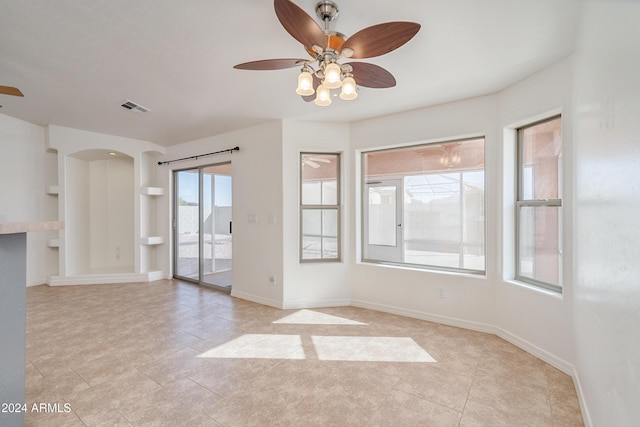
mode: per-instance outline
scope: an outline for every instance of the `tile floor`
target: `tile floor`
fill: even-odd
[[[218,291],[176,281],[165,280],[151,283],[61,287],[40,286],[28,288],[26,390],[27,403],[58,403],[59,412],[29,412],[25,418],[28,426],[177,426],[583,426],[572,378],[495,336],[353,307],[285,311],[240,300]]]

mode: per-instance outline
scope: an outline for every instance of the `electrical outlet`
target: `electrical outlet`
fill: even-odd
[[[438,297],[442,299],[445,297],[445,293],[444,288],[438,288]]]

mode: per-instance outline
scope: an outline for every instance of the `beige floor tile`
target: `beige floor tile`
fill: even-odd
[[[146,397],[162,387],[135,369],[131,369],[121,374],[111,378],[107,381],[80,392],[70,394],[66,399],[71,405],[72,410],[84,421],[86,417],[98,415],[104,412],[116,412],[130,401],[137,401]]]
[[[316,308],[300,315],[300,310],[281,310],[233,298],[223,292],[171,280],[149,283],[59,287],[33,286],[28,289],[26,396],[35,401],[70,403],[72,412],[60,414],[27,413],[27,425],[145,426],[150,425],[254,426],[437,426],[584,425],[571,378],[496,336],[355,307]],[[282,322],[288,316],[297,314],[305,322]]]
[[[315,389],[300,402],[290,406],[289,411],[285,414],[284,419],[290,426],[367,426],[372,425],[373,408],[370,403],[356,396],[350,395],[348,391],[337,385],[330,385],[319,389]]]
[[[40,402],[55,402],[71,394],[85,390],[90,388],[90,384],[83,380],[77,373],[70,369],[62,369],[49,375],[44,376],[33,373],[27,373],[26,378],[26,391],[25,395],[27,403]]]
[[[472,376],[449,371],[441,368],[435,364],[418,364],[406,367],[402,378],[395,387],[395,389],[444,406],[453,410],[460,412],[464,409],[473,379]]]
[[[111,410],[105,410],[99,412],[84,416],[82,422],[88,427],[100,427],[104,426],[115,427],[129,427],[135,425],[130,422],[121,414],[117,411]]]
[[[552,426],[548,419],[541,421],[538,419],[528,420],[517,414],[511,413],[470,401],[465,407],[463,415],[461,420],[460,427],[512,427],[516,426],[521,427],[537,427]]]
[[[266,359],[232,359],[228,358],[220,359],[215,359],[205,358],[199,369],[196,370],[189,374],[189,378],[213,392],[223,397],[229,395],[238,389],[243,389],[250,386],[256,376],[264,372],[276,362]]]
[[[142,365],[152,360],[152,357],[139,350],[127,347],[111,352],[103,356],[87,361],[80,363],[73,368],[86,382],[93,386],[104,382],[115,376],[119,375],[129,370]]]
[[[462,413],[446,407],[394,389],[390,394],[384,404],[371,414],[369,422],[362,425],[391,426],[437,426],[441,427],[454,426],[458,426],[461,418]]]
[[[138,370],[154,381],[159,384],[164,385],[184,379],[198,372],[207,361],[197,357],[202,353],[194,349],[188,347],[156,360],[151,361],[138,367]]]
[[[554,425],[561,426],[582,426],[584,424],[574,384],[572,378],[550,365],[546,365],[545,373],[546,372],[550,395],[550,400]]]
[[[552,420],[548,391],[546,388],[517,379],[500,376],[475,378],[470,389],[468,401],[477,403],[518,416],[526,423],[540,423],[537,425],[550,425]]]
[[[188,379],[184,379],[171,384],[166,387],[156,390],[140,399],[130,400],[119,409],[119,413],[134,425],[174,425],[197,426],[216,425],[215,421],[204,412],[215,404],[221,398]]]

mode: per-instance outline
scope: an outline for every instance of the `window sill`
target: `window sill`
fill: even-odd
[[[466,277],[480,279],[487,279],[486,272],[479,272],[477,273],[461,271],[453,271],[428,267],[422,267],[414,265],[408,265],[374,261],[368,260],[360,260],[357,264],[379,267],[386,268],[390,268],[402,270],[429,273]]]
[[[506,279],[502,282],[512,285],[531,291],[541,294],[560,299],[563,299],[563,295],[562,291],[559,292],[541,287],[528,283],[520,281],[513,279]]]
[[[304,260],[300,259],[298,263],[302,265],[307,264],[331,264],[342,263],[344,262],[340,259],[306,259]]]

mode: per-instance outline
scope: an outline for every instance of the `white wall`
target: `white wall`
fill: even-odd
[[[170,160],[228,149],[239,145],[240,151],[159,166],[157,170],[159,184],[167,189],[171,189],[172,170],[186,169],[194,167],[231,161],[232,167],[233,228],[232,295],[280,308],[283,301],[283,230],[282,219],[283,215],[282,174],[283,166],[282,137],[282,123],[277,121],[234,132],[168,147],[166,155],[158,160]],[[161,228],[160,234],[171,237],[171,197],[165,197],[160,200],[157,218]],[[164,245],[160,265],[171,266],[172,262],[169,245]],[[258,223],[249,223],[248,215],[256,215]],[[268,223],[269,215],[275,215],[276,224]],[[270,276],[276,276],[276,282],[273,286],[269,281]]]
[[[65,226],[64,233],[64,243],[60,246],[63,250],[64,268],[60,269],[67,275],[88,274],[90,267],[90,248],[88,236],[90,232],[89,178],[89,165],[86,161],[73,157],[66,157],[65,162],[65,174],[67,178],[67,183],[63,197],[65,201],[64,216]]]
[[[351,135],[352,148],[357,151],[354,162],[359,163],[358,151],[397,145],[452,139],[469,136],[485,136],[486,193],[488,198],[486,207],[487,227],[487,277],[421,270],[396,268],[357,262],[358,254],[351,268],[352,298],[355,305],[470,327],[481,330],[490,330],[495,321],[493,306],[494,285],[499,276],[496,259],[495,221],[489,220],[496,217],[497,201],[495,189],[498,183],[497,168],[497,148],[499,141],[496,129],[496,114],[497,104],[495,96],[487,96],[358,122],[352,124]],[[349,198],[357,202],[351,218],[346,233],[357,236],[351,243],[350,253],[361,253],[358,246],[360,231],[360,171],[356,168],[350,173]],[[438,288],[444,289],[445,298],[438,298]]]
[[[496,228],[499,244],[497,257],[504,271],[495,283],[496,326],[502,330],[506,337],[553,364],[567,373],[572,373],[571,363],[574,357],[571,341],[571,322],[573,286],[573,238],[572,234],[573,190],[573,117],[572,113],[573,95],[573,58],[569,57],[500,92],[498,99],[498,131],[502,138],[497,154],[500,159],[500,172],[504,177],[500,182]],[[512,139],[502,131],[506,128],[513,128],[558,113],[562,113],[563,133],[563,228],[563,295],[544,292],[534,288],[520,285],[509,280],[514,278],[515,260],[514,234],[515,154],[515,134]]]
[[[396,145],[451,139],[467,136],[485,135],[485,173],[487,246],[486,251],[486,277],[421,270],[396,268],[357,262],[352,267],[353,304],[495,333],[515,343],[568,373],[572,373],[573,349],[571,342],[572,240],[571,228],[572,194],[572,58],[567,58],[497,94],[353,123],[351,134],[352,147],[357,151]],[[564,239],[566,255],[564,261],[564,294],[560,296],[512,282],[514,216],[513,193],[514,143],[505,136],[504,128],[534,120],[552,113],[562,112],[565,122],[563,138],[565,161]],[[360,173],[356,170],[351,175],[352,200],[359,200]],[[360,213],[357,205],[349,233],[359,235]],[[359,237],[354,240],[352,252],[359,252]],[[445,298],[437,298],[440,287],[444,290]]]
[[[57,183],[57,163],[56,154],[46,152],[44,140],[44,128],[39,126],[0,114],[0,220],[10,222],[48,220],[58,220],[57,197],[45,194],[46,188]],[[46,245],[47,239],[57,237],[57,232],[27,233],[27,285],[45,284],[47,275],[58,273],[58,249],[50,248]]]
[[[574,343],[576,351],[576,367],[587,411],[585,415],[593,426],[637,426],[640,420],[640,125],[640,3],[629,1],[585,1],[576,67],[576,236],[576,249],[574,299]]]
[[[351,294],[349,270],[354,256],[350,250],[353,236],[352,230],[348,223],[351,216],[352,202],[349,179],[354,165],[349,147],[349,124],[293,121],[284,121],[283,126],[283,213],[282,222],[285,226],[283,230],[284,260],[284,308],[350,305]],[[341,218],[343,230],[342,237],[342,261],[323,263],[299,263],[300,234],[299,188],[300,176],[300,152],[326,152],[341,153],[342,197],[342,207]]]
[[[90,241],[90,254],[89,271],[108,271],[133,272],[135,263],[135,228],[134,203],[135,198],[134,189],[134,173],[133,160],[125,155],[115,158],[88,162],[89,174],[88,178],[89,186],[89,234],[84,237]]]

